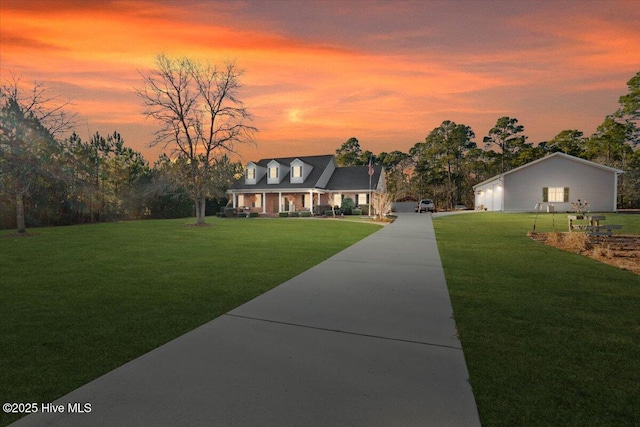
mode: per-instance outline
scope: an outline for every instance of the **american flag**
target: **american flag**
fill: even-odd
[[[374,172],[373,159],[371,156],[369,161],[368,168],[368,172],[370,176],[373,176]]]

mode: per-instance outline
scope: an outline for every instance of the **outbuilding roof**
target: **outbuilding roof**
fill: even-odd
[[[479,183],[473,186],[474,189],[485,184],[528,167],[555,157],[559,157],[585,164],[589,166],[605,170],[619,174],[623,173],[624,171],[584,159],[560,152],[556,152],[539,159],[538,159],[516,168],[500,174]]]

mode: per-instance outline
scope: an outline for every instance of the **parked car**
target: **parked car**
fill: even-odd
[[[415,210],[419,213],[426,212],[435,212],[435,205],[432,199],[422,199],[418,204],[418,205]]]

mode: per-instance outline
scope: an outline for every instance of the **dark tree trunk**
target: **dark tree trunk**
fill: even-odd
[[[17,232],[22,234],[26,232],[25,217],[24,202],[24,195],[21,193],[16,196],[16,216]]]

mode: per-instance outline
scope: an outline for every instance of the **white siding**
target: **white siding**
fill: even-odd
[[[509,173],[504,176],[505,193],[504,198],[504,210],[509,211],[534,211],[535,204],[543,201],[543,187],[569,187],[569,202],[553,203],[555,210],[559,212],[572,210],[572,203],[578,200],[587,200],[590,205],[590,211],[610,211],[615,210],[615,188],[613,184],[615,180],[615,173],[580,162],[556,156]]]
[[[295,160],[291,162],[290,167],[291,165],[291,174],[290,181],[292,184],[303,183],[314,168],[312,166],[305,163],[299,159],[295,159]],[[293,176],[293,172],[296,167],[300,167],[301,172],[300,176],[296,177]]]
[[[492,211],[499,211],[503,210],[503,198],[504,194],[502,182],[502,177],[498,177],[495,179],[487,182],[475,188],[475,203],[476,209],[482,208],[483,210]]]
[[[285,176],[289,171],[289,167],[285,165],[279,163],[275,160],[273,160],[268,163],[267,174],[267,184],[278,184],[282,181]],[[277,169],[277,172],[273,172],[273,174],[278,176],[272,176],[272,171]]]
[[[245,173],[245,184],[248,185],[254,185],[258,182],[265,176],[266,172],[266,168],[259,166],[252,162],[249,162],[246,167],[247,170],[252,169],[253,169],[254,173],[254,177],[252,179],[248,178],[247,177]]]
[[[380,176],[378,182],[375,187],[378,191],[383,192],[383,193],[386,192],[386,180],[384,170],[381,170]]]

